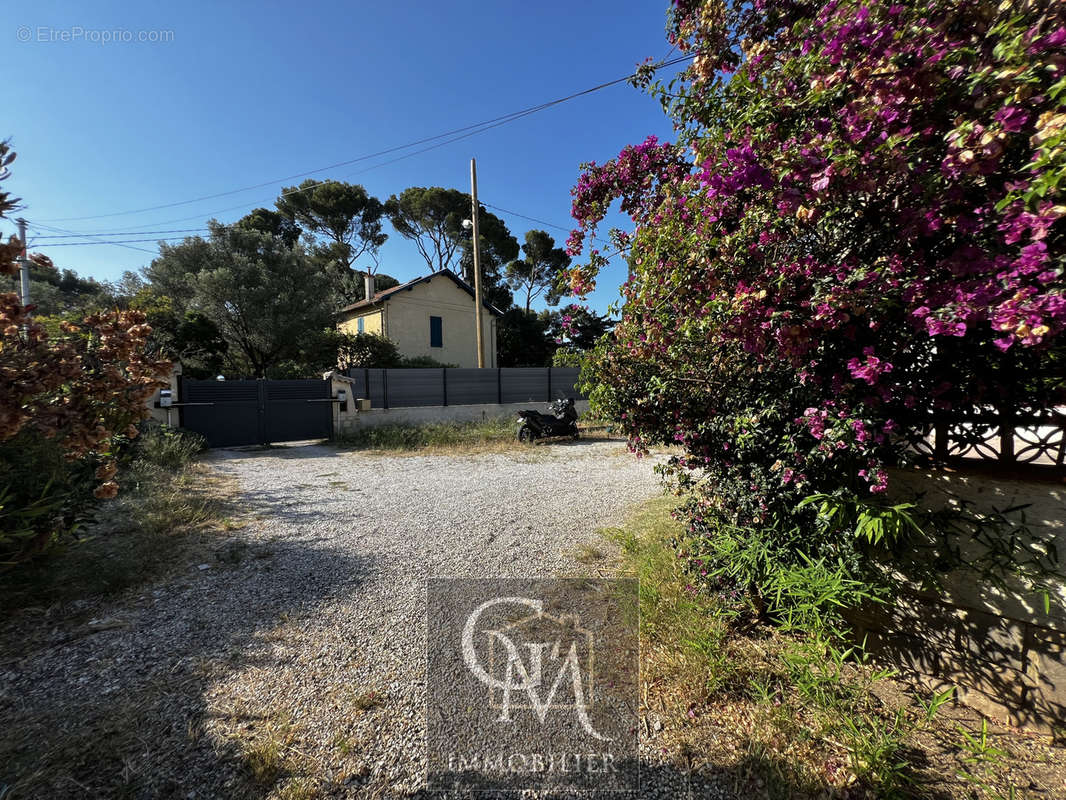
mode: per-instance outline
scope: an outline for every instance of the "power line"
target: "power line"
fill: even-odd
[[[203,196],[191,199],[125,211],[54,219],[49,221],[57,222],[87,220],[132,215],[195,203],[289,181],[407,149],[441,139],[449,140],[371,167],[374,169],[477,134],[569,101],[630,80],[638,73],[630,74],[560,98],[487,120],[369,154],[282,178],[267,181],[236,189]],[[696,53],[690,53],[652,66],[656,71],[695,58]],[[304,190],[297,189],[289,194],[294,194]]]
[[[87,235],[108,236],[145,236],[159,234],[200,232],[207,230],[206,226],[192,229],[176,229],[149,231],[99,231],[92,234],[75,233],[69,234],[55,234],[42,236],[48,240],[82,237]]]
[[[49,234],[34,228],[39,235],[31,244],[38,247],[47,248],[67,246],[120,245],[127,244],[182,240],[189,237],[182,236],[158,237],[154,234],[181,233],[201,233],[207,231],[206,227],[187,229],[173,229],[153,231],[101,231],[93,233],[83,233]],[[482,205],[510,215],[566,232],[571,230],[563,226],[489,203],[481,201]],[[69,242],[51,241],[70,238],[91,238],[95,241]],[[143,236],[147,238],[117,240],[106,238],[112,236]],[[233,227],[236,223],[219,225],[223,230]],[[50,230],[64,230],[57,228],[50,228]]]
[[[569,233],[571,229],[563,226],[516,212],[482,201],[481,204],[507,214],[534,222]]]
[[[203,228],[175,229],[152,231],[139,231],[113,232],[103,231],[92,233],[47,234],[42,231],[37,231],[45,241],[34,240],[32,244],[40,247],[81,246],[139,243],[184,240],[187,236],[155,237],[154,234],[181,233],[202,233],[209,229]],[[481,200],[482,205],[510,215],[566,232],[570,229],[551,222],[510,210]],[[67,239],[70,238],[97,238],[99,241],[67,242],[51,241],[55,239]],[[150,238],[127,239],[123,240],[103,239],[110,236],[144,236]],[[232,227],[235,223],[219,225],[224,229]],[[51,230],[61,230],[56,227]]]
[[[154,256],[158,254],[157,250],[153,251],[148,249],[134,246],[130,244],[108,242],[101,237],[90,234],[79,234],[69,230],[42,225],[36,222],[33,228],[35,233],[42,233],[41,229],[67,234],[80,235],[86,238],[96,239],[96,244],[110,244],[132,250],[148,253]]]
[[[74,242],[40,243],[38,246],[45,248],[72,246],[120,245],[128,243],[146,243],[164,241],[176,241],[183,240],[190,237],[180,237],[147,238],[141,239],[113,240],[88,241]]]

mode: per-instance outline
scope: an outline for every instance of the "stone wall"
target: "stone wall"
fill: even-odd
[[[887,608],[869,609],[853,617],[857,635],[867,638],[867,646],[883,659],[933,687],[957,686],[960,699],[996,719],[1041,731],[1066,730],[1066,565],[1060,564],[1053,586],[1050,609],[1045,611],[1043,597],[1027,589],[1019,579],[1000,589],[970,573],[957,572],[946,575],[944,591],[934,594],[913,586],[900,601]],[[891,476],[895,493],[902,499],[924,492],[923,504],[935,509],[970,502],[974,509],[1004,511],[1022,533],[1027,529],[1039,540],[1052,543],[1066,559],[1066,482],[998,479],[960,472],[898,471]]]

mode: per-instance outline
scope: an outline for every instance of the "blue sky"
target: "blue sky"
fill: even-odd
[[[202,227],[210,216],[229,223],[256,206],[271,206],[283,183],[152,212],[69,220],[172,203],[270,181],[350,159],[548,101],[627,74],[645,57],[662,58],[670,49],[664,35],[666,0],[567,2],[350,2],[258,3],[8,2],[3,25],[12,69],[5,83],[8,129],[1,131],[19,153],[6,187],[23,200],[28,221],[81,233],[153,231]],[[669,140],[672,131],[657,102],[624,83],[457,142],[373,169],[390,155],[313,176],[361,183],[380,199],[414,184],[469,188],[469,158],[477,157],[481,201],[568,228],[570,196],[582,160],[603,161],[651,133]],[[59,265],[102,280],[149,263],[152,254],[109,245],[39,248]],[[393,233],[382,251],[381,270],[403,280],[427,271],[413,245]],[[600,311],[616,298],[625,266],[617,259],[588,301]],[[519,240],[535,223],[499,211]],[[152,38],[159,32],[171,41],[103,41],[106,37],[141,36]],[[561,245],[567,233],[546,227]]]

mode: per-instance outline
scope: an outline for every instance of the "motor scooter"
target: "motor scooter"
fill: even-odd
[[[573,398],[559,398],[548,405],[549,414],[545,414],[529,409],[518,412],[518,426],[517,439],[522,442],[532,442],[540,438],[569,436],[576,440],[580,436],[577,424],[578,416]]]

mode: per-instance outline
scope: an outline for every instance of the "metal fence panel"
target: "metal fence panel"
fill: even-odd
[[[412,368],[408,369],[386,369],[386,379],[388,398],[388,407],[437,406],[444,406],[444,384],[442,368]]]
[[[372,407],[378,408],[387,407],[386,400],[386,382],[384,369],[368,369],[366,373],[368,380],[367,394],[364,396],[371,400]]]
[[[548,392],[548,368],[509,368],[501,371],[501,399],[503,403],[532,402],[545,402],[549,399]]]
[[[563,397],[586,399],[576,386],[579,374],[579,368],[508,368],[496,369],[452,368],[376,369],[352,368],[347,372],[353,381],[352,388],[354,398],[370,398],[372,408],[487,404],[524,402],[541,403]]]
[[[331,384],[327,380],[269,380],[263,382],[265,395],[264,425],[266,442],[278,442],[330,438],[332,430]]]
[[[456,368],[447,370],[445,378],[446,384],[447,404],[452,405],[494,404],[498,402],[499,379],[499,369]]]
[[[368,398],[366,370],[362,368],[350,368],[347,373],[352,382],[351,387],[352,398]]]
[[[212,448],[253,444],[260,442],[259,397],[259,382],[254,380],[208,381],[186,380],[182,379],[179,396],[182,427],[202,434]]]
[[[348,369],[348,375],[353,381],[352,393],[354,398],[370,399],[373,408],[385,408],[385,370],[378,368],[353,368]]]
[[[552,400],[558,397],[567,397],[577,399],[587,399],[587,396],[580,392],[577,385],[580,369],[571,367],[553,367],[550,374]]]

